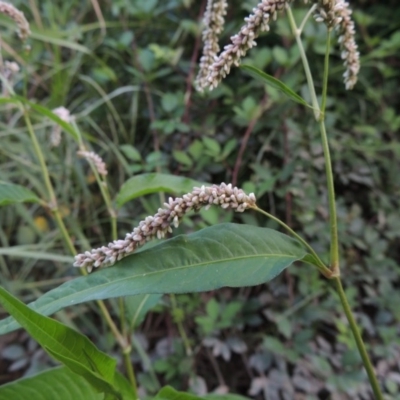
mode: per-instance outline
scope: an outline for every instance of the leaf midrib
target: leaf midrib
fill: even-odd
[[[238,260],[252,258],[264,258],[268,256],[270,257],[289,258],[294,258],[298,260],[299,256],[292,255],[276,254],[272,254],[268,253],[267,255],[263,254],[260,254],[249,257],[250,256],[244,256],[232,258],[226,258],[218,260],[217,262],[213,260],[208,262],[196,263],[188,265],[182,266],[173,267],[161,270],[153,271],[127,277],[118,278],[111,280],[107,280],[107,282],[96,285],[94,287],[101,289],[102,287],[110,284],[110,282],[115,283],[122,281],[125,281],[135,278],[151,275],[167,271],[174,271],[187,268],[191,268],[203,266],[209,264],[217,264],[233,260]],[[70,296],[76,295],[76,293],[85,293],[85,291],[93,289],[93,286],[83,290],[66,296],[61,299],[66,299]],[[108,268],[113,268],[112,266]]]

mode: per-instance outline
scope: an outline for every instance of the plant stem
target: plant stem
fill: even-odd
[[[254,205],[253,209],[273,220],[279,224],[288,231],[307,248],[314,257],[318,265],[316,265],[323,275],[329,278],[331,277],[331,271],[325,265],[318,255],[311,246],[306,241],[284,222],[278,218],[261,209]]]
[[[346,294],[345,294],[340,277],[338,276],[332,278],[336,286],[336,289],[343,307],[345,313],[349,323],[356,342],[357,347],[361,356],[365,369],[366,369],[371,386],[376,399],[377,400],[383,400],[383,396],[380,389],[373,367],[368,355],[362,338],[356,321],[355,320],[347,300]]]
[[[315,10],[317,6],[317,4],[313,4],[310,8],[303,20],[298,29],[299,33],[300,36],[303,31],[304,27],[309,18]]]
[[[59,228],[68,248],[73,255],[77,254],[75,247],[69,235],[58,208],[57,201],[43,154],[35,134],[27,111],[22,104],[20,106],[23,113],[26,125],[33,144],[34,150],[39,161],[46,187],[48,192],[50,207]],[[131,351],[131,346],[125,338],[120,332],[112,319],[110,314],[102,300],[98,300],[97,303],[103,316],[110,328],[123,353],[128,376],[130,380],[135,397],[137,399],[137,388],[132,366],[129,355]],[[116,224],[116,216],[111,219],[114,231]],[[87,274],[86,270],[80,269],[80,271],[83,275]],[[108,193],[102,191],[103,195],[109,199]],[[100,183],[100,178],[97,174],[99,181]]]
[[[175,317],[174,320],[178,328],[179,333],[183,341],[186,353],[187,356],[191,356],[193,353],[189,340],[183,326],[182,321],[179,317]],[[177,306],[176,298],[175,294],[170,294],[170,298],[172,309],[173,315],[177,316],[178,314],[179,316],[179,310]]]
[[[325,111],[327,92],[329,64],[330,38],[330,33],[329,29],[325,56],[324,67],[322,109],[320,107],[317,100],[314,84],[308,61],[300,36],[301,32],[297,27],[289,6],[288,10],[289,21],[296,39],[298,45],[310,92],[314,109],[314,115],[319,123],[324,155],[328,194],[331,239],[330,260],[331,276],[340,275],[339,264],[339,251],[337,225],[337,217],[336,213],[335,196],[332,166],[328,141],[324,120],[325,118]]]
[[[291,27],[297,43],[305,72],[307,81],[314,110],[314,117],[318,120],[320,116],[320,109],[317,98],[313,81],[312,75],[301,39],[300,34],[301,36],[301,30],[297,28],[297,26],[292,13],[290,6],[288,6],[287,10],[289,21]]]
[[[324,64],[323,85],[322,97],[321,110],[321,119],[325,119],[325,114],[327,95],[328,82],[329,72],[329,62],[331,42],[331,29],[328,29],[327,38],[326,48],[324,60]]]
[[[319,123],[324,154],[328,191],[330,217],[331,245],[330,259],[331,263],[331,274],[330,279],[334,281],[345,313],[348,320],[367,373],[373,391],[377,400],[384,400],[370,360],[356,322],[352,313],[342,286],[340,277],[339,260],[339,252],[335,198],[333,175],[328,139],[324,122],[327,93],[329,65],[330,39],[330,30],[328,30],[328,34],[324,65],[323,87],[322,96],[321,109],[319,106],[316,98],[314,85],[308,62],[300,37],[301,32],[296,26],[293,16],[289,7],[288,9],[289,20],[299,48],[314,108],[314,115]]]
[[[120,332],[111,317],[103,301],[99,300],[98,299],[97,303],[102,313],[104,318],[109,326],[112,332],[122,351],[124,362],[129,380],[131,384],[135,399],[138,399],[137,392],[137,386],[132,364],[130,358],[130,354],[132,349],[131,346],[125,338]]]
[[[101,192],[103,199],[105,203],[110,217],[111,231],[111,236],[114,241],[118,238],[117,231],[117,214],[113,207],[109,190],[106,179],[101,177],[100,176],[95,165],[92,160],[88,159],[88,162],[95,177],[97,183]],[[78,126],[75,121],[72,121],[72,124],[76,132],[78,137],[79,149],[83,151],[87,150],[84,144],[81,133]]]
[[[130,359],[131,347],[130,345],[126,352],[123,352],[124,362],[126,369],[127,375],[132,387],[133,394],[135,399],[138,399],[137,389],[137,385],[135,375],[133,369],[131,360]]]
[[[325,112],[327,93],[329,69],[329,61],[330,45],[331,29],[328,30],[326,49],[324,64],[323,87],[322,96],[321,111],[319,121],[320,131],[324,154],[327,183],[330,221],[331,240],[330,257],[330,265],[333,275],[340,275],[339,262],[339,248],[338,233],[334,183],[331,158],[328,139],[325,126]]]
[[[53,214],[59,229],[60,229],[63,238],[69,250],[73,255],[77,254],[76,250],[68,233],[59,211],[57,201],[44,158],[43,154],[40,147],[33,129],[30,119],[24,106],[21,104],[20,108],[23,113],[25,122],[34,148],[34,150],[39,162],[46,187],[48,192],[50,209]]]
[[[335,193],[331,160],[328,141],[324,121],[322,120],[319,122],[325,161],[325,167],[327,180],[328,196],[329,205],[330,223],[331,238],[330,261],[330,267],[333,275],[340,275],[339,262],[339,246],[338,241],[337,220],[335,200]]]

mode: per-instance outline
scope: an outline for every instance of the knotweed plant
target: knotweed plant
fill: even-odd
[[[171,225],[177,228],[184,215],[192,210],[198,211],[203,207],[208,208],[212,205],[216,205],[224,209],[232,209],[238,212],[242,212],[250,207],[255,205],[255,197],[253,193],[247,195],[240,189],[229,184],[222,183],[221,185],[203,186],[199,188],[195,187],[192,192],[186,194],[180,198],[169,198],[168,202],[164,203],[164,208],[159,208],[158,212],[153,216],[149,216],[138,225],[132,232],[127,234],[124,240],[116,240],[108,245],[77,255],[74,267],[86,267],[89,272],[94,268],[102,267],[112,265],[117,261],[130,254],[151,239],[156,237],[160,239],[165,237],[167,233],[172,232]]]
[[[28,22],[23,13],[19,10],[12,4],[6,2],[0,1],[0,14],[3,14],[9,17],[14,21],[18,28],[18,35],[22,40],[26,40],[30,35],[30,27]]]
[[[298,28],[291,11],[289,0],[261,0],[246,19],[244,24],[236,35],[231,37],[231,43],[225,46],[222,52],[216,56],[211,52],[214,57],[214,63],[201,63],[197,81],[197,85],[200,90],[208,89],[213,90],[220,84],[221,80],[227,76],[233,66],[239,66],[241,59],[246,55],[247,51],[256,45],[255,39],[263,32],[268,32],[270,21],[276,19],[279,11],[286,11],[300,51],[314,110],[314,115],[320,127],[322,144],[324,151],[329,202],[331,239],[330,261],[327,272],[325,268],[320,268],[321,272],[329,279],[335,282],[338,293],[364,363],[374,394],[378,400],[383,398],[372,366],[368,356],[359,330],[348,304],[342,285],[340,275],[339,252],[335,196],[333,177],[329,146],[324,120],[328,83],[328,74],[331,31],[336,31],[341,51],[341,57],[344,61],[345,71],[343,75],[346,89],[353,89],[356,83],[360,67],[359,55],[355,38],[355,28],[348,2],[344,0],[319,0],[314,3],[310,11],[318,23],[323,23],[327,26],[328,36],[324,71],[322,99],[320,104],[317,99],[314,81],[301,40],[301,32],[306,20],[303,21],[300,28]],[[206,38],[211,37],[215,43],[220,29],[216,30],[213,35],[210,31],[214,25],[206,26],[207,34]],[[213,9],[214,0],[208,0],[208,9]],[[206,40],[205,45],[205,51],[208,52],[209,47]]]
[[[329,144],[325,126],[325,113],[328,85],[330,38],[332,33],[336,34],[345,68],[344,81],[346,89],[352,89],[356,84],[360,66],[353,22],[348,2],[341,0],[321,0],[309,2],[310,10],[299,28],[292,14],[290,0],[261,0],[254,8],[239,31],[221,51],[219,44],[229,4],[227,0],[208,0],[203,21],[204,48],[195,85],[200,92],[215,89],[234,67],[239,66],[243,57],[254,47],[259,36],[269,31],[272,23],[286,13],[299,49],[310,93],[311,105],[297,95],[312,111],[320,130],[325,159],[330,219],[330,259],[325,263],[310,244],[281,220],[259,208],[254,195],[230,184],[204,184],[197,182],[189,188],[186,179],[164,174],[135,176],[126,182],[115,197],[111,196],[109,170],[102,156],[90,149],[86,135],[80,131],[76,118],[63,106],[50,110],[15,96],[11,82],[18,69],[12,62],[1,64],[0,72],[3,84],[7,84],[9,100],[23,117],[42,176],[44,192],[41,198],[25,188],[0,181],[0,189],[7,202],[33,201],[43,205],[52,217],[68,250],[75,258],[74,266],[79,268],[82,276],[68,281],[44,295],[29,308],[0,287],[0,303],[42,346],[53,357],[65,366],[55,371],[57,382],[67,385],[79,384],[91,398],[121,399],[138,400],[139,396],[131,358],[134,324],[127,324],[124,296],[144,295],[136,314],[140,314],[149,296],[156,294],[172,294],[170,299],[175,318],[178,314],[173,294],[214,290],[224,286],[241,287],[261,284],[269,281],[296,261],[316,267],[328,280],[334,283],[366,369],[376,400],[383,398],[365,347],[342,286],[334,186]],[[55,123],[50,140],[53,148],[63,140],[62,131],[67,132],[74,140],[74,157],[84,158],[75,160],[80,167],[88,163],[95,178],[108,214],[111,242],[92,249],[81,230],[68,227],[60,210],[53,179],[30,116],[33,109]],[[99,350],[85,337],[76,331],[45,316],[66,307],[96,299],[101,313],[120,348],[128,380],[116,370],[116,361]],[[212,207],[241,213],[252,210],[274,220],[289,232],[290,236],[270,229],[241,224],[221,224],[166,240],[190,213]],[[159,192],[161,189],[184,195],[159,202],[164,205],[143,219],[122,239],[118,239],[116,207],[145,194]],[[302,30],[310,15],[327,27],[327,47],[324,64],[321,99],[320,103],[301,38]],[[26,39],[30,32],[28,23],[22,13],[10,4],[0,1],[0,12],[13,19],[17,25],[21,39]],[[178,393],[168,387],[160,391],[157,399],[201,399],[186,393]],[[174,319],[189,356],[192,348],[180,319]],[[107,304],[102,300],[119,297],[119,325],[112,319],[110,310],[118,308],[115,303]],[[14,320],[0,320],[0,333],[10,332],[18,327]],[[149,249],[144,246],[155,237],[161,242]],[[280,81],[280,88],[294,98],[293,91]],[[40,376],[32,378],[35,386],[41,388]],[[253,68],[256,77],[268,76]],[[56,381],[51,372],[45,383]],[[224,400],[235,399],[226,393]],[[82,393],[76,388],[70,393]]]

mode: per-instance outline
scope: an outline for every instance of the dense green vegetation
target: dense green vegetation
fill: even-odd
[[[113,1],[14,1],[30,22],[32,35],[22,44],[10,19],[0,16],[2,59],[19,63],[21,69],[13,78],[14,97],[2,86],[0,129],[0,272],[1,286],[26,303],[80,274],[72,265],[74,245],[79,253],[121,238],[148,215],[153,215],[168,196],[188,193],[196,182],[214,183],[229,182],[256,195],[258,206],[279,217],[310,242],[324,260],[329,258],[328,199],[319,131],[311,113],[270,85],[254,79],[244,70],[235,68],[216,90],[200,94],[192,87],[201,53],[201,19],[206,1],[181,0]],[[128,356],[133,365],[141,398],[153,398],[164,384],[200,395],[215,391],[236,393],[258,399],[369,399],[370,389],[352,334],[330,283],[311,267],[294,265],[268,284],[168,296],[145,293],[105,302],[107,309],[134,349]],[[400,9],[396,1],[352,1],[362,67],[354,90],[346,91],[342,82],[343,65],[336,45],[332,50],[326,117],[336,187],[342,274],[350,304],[354,311],[382,388],[389,398],[400,398],[399,282],[400,262],[400,115],[399,85]],[[272,75],[310,101],[299,52],[284,15],[271,25],[271,32],[262,35],[243,61]],[[28,377],[56,364],[21,329],[0,337],[0,384]],[[116,359],[119,370],[126,375],[120,347],[95,302],[86,302],[58,311],[56,319],[89,337],[99,349]],[[252,212],[241,213],[213,208],[186,217],[172,235],[194,232],[221,223],[238,223],[278,229],[278,224]],[[326,27],[309,19],[302,36],[316,83],[321,84],[326,40]],[[230,1],[221,43],[227,43],[257,1]],[[33,131],[45,157],[59,212],[71,240],[66,242],[60,231],[31,137]],[[100,178],[76,152],[84,148],[95,151],[105,162],[109,175]],[[70,124],[64,124],[49,111],[64,106],[74,116]],[[299,22],[308,9],[298,1],[292,11]],[[9,204],[4,187],[21,201]],[[100,275],[113,280],[119,270],[109,270]],[[77,383],[81,394],[90,389],[83,379]],[[53,143],[61,124],[63,128],[59,145]],[[4,182],[20,185],[31,191],[24,193]],[[303,259],[304,254],[294,251],[293,260]],[[57,359],[62,362],[68,354],[62,350]],[[213,287],[200,284],[196,292]],[[97,178],[107,184],[100,191]],[[125,316],[123,327],[119,326],[121,313]],[[58,380],[58,369],[50,379]],[[99,271],[89,277],[93,283]],[[167,174],[136,176],[147,173]],[[170,174],[189,180],[174,179]]]

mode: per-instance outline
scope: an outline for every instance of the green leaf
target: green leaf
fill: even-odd
[[[104,392],[116,394],[113,384],[116,365],[116,361],[96,348],[90,340],[76,331],[66,326],[59,322],[39,314],[31,309],[14,297],[4,289],[0,287],[0,302],[4,307],[50,355],[63,363],[74,372],[82,376],[98,390]]]
[[[281,81],[272,76],[267,74],[260,70],[250,65],[242,65],[239,67],[250,75],[256,78],[261,80],[268,85],[269,85],[282,92],[288,96],[292,100],[298,103],[308,107],[312,108],[301,96],[296,93],[285,84]]]
[[[209,154],[212,156],[217,156],[220,154],[221,150],[220,143],[219,145],[218,141],[212,138],[207,137],[203,137],[202,140],[205,146],[208,150]]]
[[[41,30],[41,33],[33,31],[31,35],[33,39],[49,43],[55,44],[56,46],[68,48],[72,50],[78,51],[88,55],[92,53],[90,49],[84,46],[74,42],[57,37],[59,30],[49,30],[47,31]]]
[[[158,394],[152,400],[205,400],[203,399],[212,400],[249,400],[249,399],[238,395],[230,394],[225,394],[221,395],[215,394],[211,394],[200,397],[186,392],[180,392],[169,386],[165,386],[167,387],[162,388]]]
[[[213,400],[249,400],[249,398],[238,395],[227,393],[229,394],[224,394],[220,395],[216,394],[209,394],[202,397],[202,399]]]
[[[130,320],[130,325],[132,329],[140,325],[143,321],[146,315],[154,306],[158,304],[162,296],[161,294],[139,294],[141,295],[130,296],[125,299],[126,308],[128,316],[128,320]]]
[[[154,246],[150,249],[138,252],[123,259],[110,268],[105,268],[84,277],[78,277],[50,291],[29,306],[43,314],[49,315],[65,307],[93,300],[140,294],[159,293],[184,293],[214,290],[224,286],[239,287],[257,285],[270,281],[295,261],[303,259],[307,253],[296,240],[274,230],[246,225],[230,224],[219,224],[188,235],[181,235]],[[13,330],[19,326],[10,318],[0,321],[0,335]]]
[[[179,163],[185,166],[190,167],[194,164],[193,163],[192,159],[188,156],[186,152],[177,150],[173,150],[172,154],[175,160]]]
[[[28,378],[18,380],[0,387],[0,399],[25,400],[69,400],[73,399],[98,400],[102,400],[105,396],[98,393],[91,385],[87,383],[85,379],[74,373],[65,367],[60,367],[49,370]]]
[[[17,203],[30,202],[37,203],[41,200],[30,190],[22,186],[2,181],[0,181],[0,206],[2,206]]]
[[[112,384],[104,379],[98,374],[98,370],[96,365],[92,363],[92,370],[87,367],[81,363],[71,358],[67,357],[60,353],[53,351],[45,345],[44,349],[55,359],[59,361],[67,367],[73,372],[78,375],[83,377],[87,382],[91,384],[94,389],[98,392],[103,393],[108,393],[114,395],[118,399],[122,400],[121,394],[114,388]],[[87,357],[89,361],[91,361],[91,357]],[[86,355],[83,349],[84,354]]]
[[[158,173],[147,173],[138,175],[131,178],[123,184],[116,198],[117,207],[121,207],[125,203],[138,197],[153,193],[162,192],[166,192],[178,194],[184,194],[192,191],[193,187],[203,185],[200,182],[184,177]]]
[[[25,99],[24,97],[15,95],[15,96],[7,98],[0,98],[0,104],[14,104],[18,105],[22,103],[23,104],[31,108],[38,113],[46,117],[47,117],[60,126],[76,140],[78,140],[78,136],[77,133],[70,124],[64,121],[55,114],[49,109],[38,104],[36,104]]]
[[[82,377],[74,373],[65,367],[58,367],[40,373],[34,376],[27,378],[23,378],[8,384],[0,386],[0,399],[25,400],[69,400],[73,399],[96,400],[104,400],[104,395],[99,393]],[[115,377],[123,396],[123,400],[133,400],[132,392],[130,388],[129,384],[123,376],[117,372]]]
[[[188,156],[186,152],[178,150],[173,150],[172,153],[172,155],[176,161],[180,164],[184,165],[187,167],[191,167],[193,164],[193,160]]]
[[[124,153],[125,157],[126,157],[130,160],[135,162],[139,162],[143,159],[142,158],[139,151],[133,146],[129,144],[125,144],[120,146],[121,151]]]
[[[200,400],[201,398],[195,395],[184,392],[179,392],[169,386],[165,386],[167,387],[162,388],[158,394],[152,399],[155,400]]]

